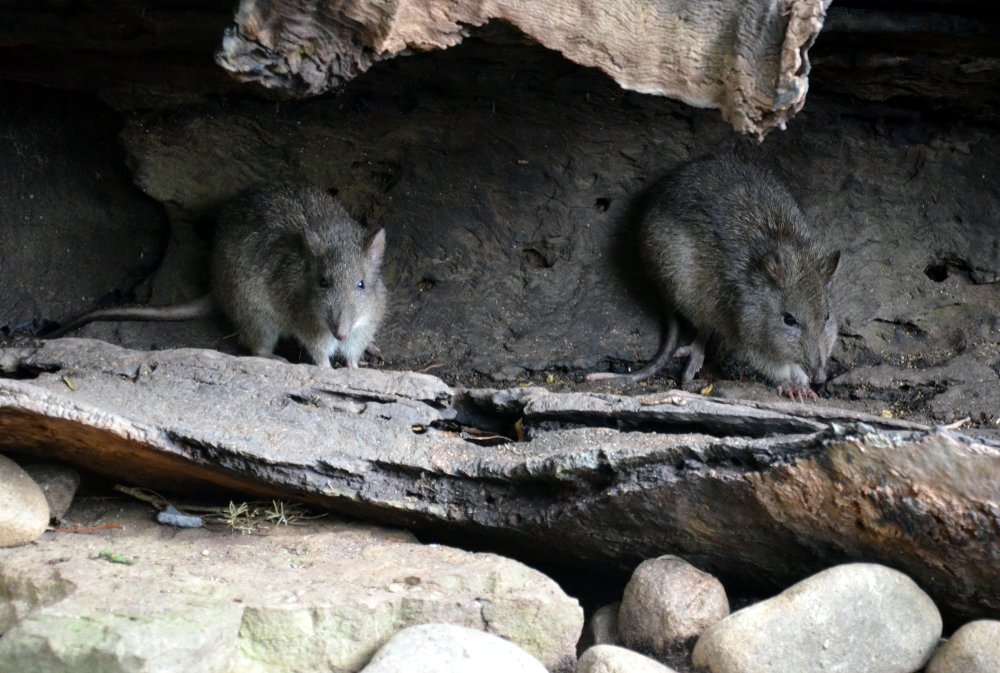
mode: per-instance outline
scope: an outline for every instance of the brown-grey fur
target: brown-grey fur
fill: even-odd
[[[810,237],[805,217],[789,192],[769,172],[731,154],[698,158],[679,167],[655,185],[639,224],[640,255],[645,269],[654,282],[666,310],[671,312],[662,349],[647,367],[627,377],[637,381],[652,375],[676,355],[690,356],[683,381],[690,381],[702,367],[705,342],[714,334],[723,350],[745,362],[791,397],[815,396],[808,384],[825,382],[828,358],[836,340],[837,322],[830,309],[829,284],[839,262],[839,252],[824,253]],[[693,345],[675,350],[678,328],[676,313],[687,319],[698,332]],[[591,374],[590,379],[610,378],[605,374]]]
[[[258,186],[241,194],[221,211],[216,229],[211,262],[211,294],[186,304],[164,307],[138,307],[101,310],[82,316],[51,336],[59,336],[93,320],[181,320],[210,315],[218,308],[235,324],[240,342],[255,355],[271,357],[279,336],[291,336],[303,343],[316,365],[330,366],[330,357],[341,355],[349,367],[356,367],[384,317],[387,295],[380,268],[385,248],[384,229],[369,236],[334,197],[313,185],[278,183]]]

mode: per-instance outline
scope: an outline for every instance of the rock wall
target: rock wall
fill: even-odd
[[[171,248],[147,290],[153,303],[167,303],[203,293],[208,237],[202,216],[246,185],[274,177],[307,179],[335,191],[359,220],[388,230],[387,276],[392,301],[388,320],[378,342],[391,369],[431,369],[448,381],[477,385],[528,380],[564,389],[642,391],[649,387],[579,384],[584,371],[638,365],[656,351],[660,326],[629,237],[637,204],[655,177],[687,158],[740,143],[714,112],[695,110],[665,99],[624,92],[608,78],[501,34],[443,51],[381,63],[337,94],[298,102],[270,103],[242,97],[129,115],[121,136],[138,186],[165,206],[172,217]],[[1000,323],[997,198],[990,179],[1000,170],[997,136],[988,124],[967,119],[954,123],[916,106],[879,104],[866,107],[814,92],[809,108],[786,131],[743,147],[784,179],[827,244],[844,252],[834,287],[834,305],[842,323],[827,393],[836,404],[948,423],[965,417],[984,432],[995,430]],[[144,349],[171,345],[237,349],[227,324],[201,322],[175,325],[94,325],[79,332]],[[771,395],[769,388],[740,380],[742,371],[715,366],[697,389],[715,380],[715,395]],[[82,300],[70,311],[40,303],[39,316],[59,321],[91,306]],[[71,267],[49,268],[49,274],[86,275],[100,260],[82,257]]]

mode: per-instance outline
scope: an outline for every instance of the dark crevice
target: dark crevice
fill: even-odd
[[[924,329],[912,322],[904,320],[892,320],[877,318],[873,320],[875,322],[895,326],[908,335],[913,336],[926,336],[927,332]]]
[[[431,427],[438,430],[455,433],[464,441],[481,446],[496,446],[518,441],[518,434],[514,425],[502,430],[486,429],[462,424],[452,420],[440,420],[430,423]],[[414,432],[418,432],[418,428],[414,428]]]
[[[939,262],[935,262],[926,266],[924,270],[924,274],[933,281],[939,283],[944,281],[950,276],[947,264]]]
[[[312,390],[329,399],[351,401],[365,403],[390,404],[409,401],[409,398],[401,397],[390,394],[385,394],[372,391],[344,390],[336,390],[327,388],[317,387]],[[451,401],[450,395],[443,395],[433,399],[413,399],[412,402],[423,404],[431,408],[440,410],[449,408]],[[312,396],[300,395],[307,403],[318,402],[320,398]]]
[[[317,397],[297,394],[293,393],[290,393],[286,396],[292,401],[303,406],[318,407],[320,406],[320,402]]]
[[[693,433],[722,438],[737,436],[755,439],[780,435],[812,434],[817,431],[815,423],[790,417],[782,418],[723,417],[715,415],[700,416],[689,414],[672,418],[641,412],[618,412],[614,414],[597,414],[585,412],[566,412],[566,413],[535,415],[525,420],[525,432],[530,439],[535,433],[578,428],[609,428],[624,432],[671,434]]]
[[[553,262],[541,252],[533,248],[524,248],[522,251],[522,257],[529,268],[550,268],[553,266]]]
[[[672,413],[668,410],[617,410],[606,412],[568,409],[541,413],[525,413],[526,399],[500,393],[489,397],[483,394],[490,391],[467,391],[457,394],[447,420],[466,429],[473,428],[484,436],[506,437],[513,441],[529,441],[543,432],[585,428],[610,428],[625,433],[632,432],[673,434],[694,433],[717,437],[732,437],[761,438],[779,435],[801,435],[817,432],[817,425],[813,420],[790,417],[725,416],[714,413],[697,414],[685,409]]]
[[[934,282],[943,282],[954,274],[975,285],[997,282],[998,272],[995,266],[980,267],[973,264],[968,259],[955,255],[950,255],[927,264],[923,273]],[[994,248],[999,244],[994,243]]]
[[[463,427],[476,428],[480,432],[517,438],[516,425],[523,415],[523,400],[505,399],[499,402],[493,397],[488,398],[483,395],[483,391],[468,390],[456,392],[451,406],[444,415],[442,422],[451,422]]]
[[[10,367],[5,367],[0,363],[0,378],[19,380],[31,380],[36,379],[42,374],[51,374],[59,372],[62,368],[58,365],[54,364],[38,365],[19,362]]]

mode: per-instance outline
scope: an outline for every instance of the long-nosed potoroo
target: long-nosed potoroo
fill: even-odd
[[[804,215],[789,192],[769,172],[731,154],[694,159],[671,172],[654,186],[639,225],[640,256],[646,273],[653,281],[668,317],[661,349],[649,364],[633,374],[592,373],[586,378],[596,380],[620,377],[636,381],[652,376],[674,357],[689,357],[683,377],[684,383],[692,380],[702,367],[706,342],[714,334],[722,351],[744,362],[777,386],[778,393],[798,400],[818,397],[809,385],[825,383],[828,359],[837,337],[837,321],[831,310],[829,284],[840,262],[840,251],[825,252],[811,237]],[[679,315],[688,320],[697,332],[693,343],[678,349]]]
[[[292,336],[303,345],[316,365],[329,367],[332,357],[341,356],[348,367],[356,367],[366,349],[378,353],[371,341],[385,314],[387,292],[380,272],[387,239],[382,228],[371,234],[351,217],[337,199],[316,186],[294,183],[275,183],[250,188],[224,207],[219,215],[211,254],[210,293],[184,304],[161,307],[124,307],[99,310],[83,315],[48,336],[57,337],[95,320],[171,321],[213,316],[221,311],[236,327],[240,343],[255,355],[271,357],[280,336]]]

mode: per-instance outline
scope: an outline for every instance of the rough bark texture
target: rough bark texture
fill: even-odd
[[[760,135],[784,123],[802,107],[808,87],[809,62],[806,54],[821,29],[829,0],[790,0],[786,2],[730,0],[557,0],[546,2],[515,0],[487,0],[479,3],[448,0],[334,0],[327,2],[243,0],[218,52],[217,62],[241,79],[294,95],[315,95],[336,88],[382,60],[407,51],[445,48],[458,44],[468,33],[468,26],[480,26],[494,19],[513,25],[534,40],[577,63],[601,69],[625,89],[670,96],[699,107],[720,108],[725,119],[739,132]]]
[[[489,539],[493,548],[565,564],[630,568],[642,559],[675,552],[698,566],[765,587],[780,586],[842,560],[880,561],[909,573],[954,617],[984,616],[1000,609],[997,539],[1000,531],[1000,447],[957,434],[813,406],[777,403],[748,406],[677,392],[638,397],[591,394],[557,395],[531,388],[502,391],[452,389],[429,375],[368,370],[327,370],[196,350],[141,353],[87,340],[62,341],[0,352],[0,368],[9,379],[0,380],[0,448],[63,460],[142,485],[201,492],[222,486],[263,494],[293,496],[351,514],[471,541]]]
[[[205,0],[196,3],[174,0],[114,0],[68,4],[62,0],[37,0],[0,6],[0,78],[94,92],[116,109],[170,106],[203,98],[206,94],[235,91],[241,86],[211,62],[224,28],[233,21],[231,0]],[[829,6],[818,41],[808,53],[813,67],[808,79],[825,90],[876,101],[919,97],[922,101],[958,114],[998,120],[1000,68],[1000,26],[994,5],[988,0],[928,0],[917,3],[901,3],[890,0],[842,0]],[[625,17],[614,25],[620,30],[659,14],[647,12]],[[315,12],[333,12],[352,3],[330,1]],[[618,65],[653,72],[659,67],[627,61]],[[381,14],[370,6],[371,16],[391,15],[393,6],[384,0]],[[350,29],[334,26],[330,30],[363,33],[366,27],[355,23]],[[794,60],[796,40],[789,40],[786,55]],[[579,41],[568,46],[580,50],[594,45]],[[482,36],[483,29],[470,28],[464,32]],[[453,25],[445,34],[460,40]],[[329,69],[350,66],[333,62]],[[376,54],[357,55],[371,61]],[[689,3],[698,11],[698,6],[716,3]],[[298,60],[310,61],[304,51]],[[396,6],[397,14],[409,8]]]

